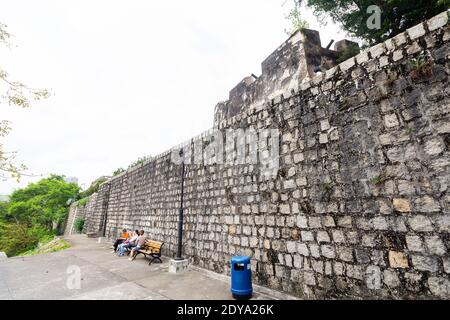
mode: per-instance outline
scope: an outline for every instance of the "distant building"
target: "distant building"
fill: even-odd
[[[78,184],[78,178],[76,177],[65,177],[64,180],[65,181],[68,183],[74,183]]]

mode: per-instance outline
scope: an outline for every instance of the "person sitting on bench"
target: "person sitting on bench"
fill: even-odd
[[[140,230],[139,235],[139,236],[136,241],[136,245],[133,249],[132,247],[131,253],[129,259],[130,261],[134,260],[134,259],[138,252],[145,243],[146,239],[144,235],[144,230]]]
[[[130,249],[136,246],[136,241],[139,236],[139,231],[137,230],[136,229],[132,237],[119,245],[119,256],[124,256],[125,251],[126,249]]]
[[[114,249],[112,252],[113,253],[115,253],[117,250],[118,245],[120,244],[129,238],[129,234],[127,230],[128,229],[123,229],[120,237],[116,239],[113,245]]]

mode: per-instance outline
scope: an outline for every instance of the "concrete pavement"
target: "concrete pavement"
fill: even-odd
[[[148,260],[140,256],[134,261],[130,262],[125,256],[121,258],[111,252],[111,243],[98,243],[97,239],[88,238],[84,235],[75,235],[64,238],[72,243],[72,247],[63,251],[53,253],[24,257],[15,257],[0,261],[0,299],[130,299],[149,299],[153,300],[170,299],[231,300],[229,278],[223,276],[218,277],[196,268],[181,274],[172,274],[168,272],[168,258],[163,258],[163,264],[155,263],[148,267]],[[276,299],[284,296],[266,289],[261,289],[262,293],[255,289],[254,299]],[[76,275],[79,273],[81,277],[78,289]]]

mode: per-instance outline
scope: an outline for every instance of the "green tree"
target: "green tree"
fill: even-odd
[[[301,14],[301,10],[302,0],[293,0],[293,6],[292,8],[286,16],[287,17],[285,18],[289,20],[291,25],[290,28],[285,30],[285,32],[289,35],[290,35],[301,29],[308,28],[309,26],[308,22],[302,18]]]
[[[121,167],[117,169],[113,172],[113,176],[116,176],[126,171],[125,170],[125,169]]]
[[[16,106],[24,108],[30,107],[32,101],[40,100],[49,97],[49,91],[45,89],[40,89],[32,88],[16,80],[12,80],[9,74],[0,66],[0,105],[7,104],[11,106]],[[15,159],[17,154],[14,152],[4,150],[3,145],[0,139],[0,179],[14,178],[19,182],[20,177],[24,172],[27,169],[25,165],[16,163]],[[0,22],[0,45],[10,47],[10,43],[9,41],[11,36],[7,30],[5,25]],[[11,131],[10,122],[4,119],[0,119],[0,138],[4,138]]]
[[[37,245],[39,239],[34,237],[29,234],[27,226],[25,224],[17,223],[9,223],[0,220],[0,251],[4,252],[9,256],[13,256],[19,253],[24,252],[28,250]]]
[[[313,10],[314,14],[322,21],[329,17],[352,36],[363,40],[370,45],[383,41],[400,33],[413,26],[442,12],[447,10],[450,6],[450,0],[345,0],[300,0]],[[368,25],[367,21],[374,13],[370,10],[366,10],[373,5],[378,6],[381,10],[381,21],[380,28],[374,28]]]
[[[7,214],[8,202],[4,201],[0,201],[0,220],[4,219]]]
[[[64,222],[68,212],[68,201],[78,196],[79,189],[78,185],[71,183],[67,183],[62,176],[53,175],[48,178],[43,179],[35,183],[29,184],[26,188],[17,190],[11,194],[5,218],[6,220],[24,224],[30,227],[38,225],[43,227],[50,232],[53,231],[54,224],[58,225]]]

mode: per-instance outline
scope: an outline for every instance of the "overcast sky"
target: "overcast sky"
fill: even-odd
[[[18,160],[27,165],[33,174],[44,176],[53,173],[76,177],[84,188],[100,175],[110,175],[117,167],[125,167],[140,156],[156,155],[212,127],[214,107],[218,101],[227,99],[229,91],[244,77],[252,73],[260,74],[262,61],[288,37],[284,31],[288,24],[284,17],[288,10],[283,4],[286,0],[168,1],[133,0],[127,1],[103,0],[2,0],[0,7],[0,22],[7,25],[15,47],[8,49],[0,48],[0,66],[14,78],[34,87],[50,88],[53,93],[50,99],[34,104],[29,110],[0,105],[0,118],[12,121],[13,131],[3,142],[7,150],[18,150]],[[303,14],[312,29],[320,30],[323,47],[332,39],[339,40],[345,37],[334,24],[321,27],[309,11]],[[0,182],[0,194],[8,194],[15,189],[41,178],[24,178],[20,184],[10,180]]]

